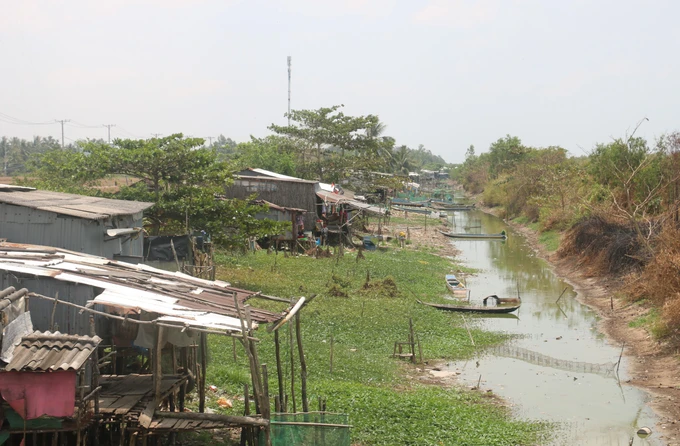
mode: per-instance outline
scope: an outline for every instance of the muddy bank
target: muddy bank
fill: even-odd
[[[659,418],[659,423],[653,430],[663,444],[680,445],[680,362],[677,350],[656,341],[645,329],[630,327],[629,324],[645,313],[647,309],[637,304],[632,304],[624,299],[615,297],[622,285],[620,281],[596,277],[586,277],[580,264],[573,258],[560,259],[553,253],[548,253],[538,241],[538,233],[524,226],[506,222],[525,237],[536,253],[550,264],[556,274],[571,284],[577,292],[579,301],[597,311],[600,317],[599,330],[607,336],[613,344],[624,346],[624,354],[629,362],[628,373],[630,378],[628,382],[646,391],[650,396],[649,404]]]

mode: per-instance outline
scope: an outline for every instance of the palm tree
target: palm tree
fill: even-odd
[[[401,145],[397,150],[392,152],[392,164],[393,172],[395,173],[408,175],[408,174],[413,166],[413,162],[410,155],[410,149],[404,145]]]

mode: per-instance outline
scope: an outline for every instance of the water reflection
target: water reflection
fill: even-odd
[[[519,335],[510,343],[488,351],[474,361],[474,368],[464,363],[455,363],[450,366],[461,372],[461,379],[473,387],[481,379],[481,388],[491,389],[511,402],[519,417],[559,422],[561,429],[554,444],[613,445],[628,444],[638,427],[655,424],[652,412],[645,406],[646,395],[637,388],[621,385],[614,370],[620,354],[620,347],[610,345],[596,329],[597,314],[574,299],[576,294],[570,285],[555,276],[548,264],[535,256],[522,237],[506,226],[502,220],[478,211],[453,213],[451,225],[462,233],[465,226],[481,225],[481,229],[469,229],[476,232],[491,233],[508,232],[508,239],[503,242],[495,240],[457,240],[453,243],[462,252],[460,256],[467,266],[479,269],[479,274],[466,278],[472,304],[480,304],[483,298],[491,294],[507,297],[521,296],[522,306],[516,314],[519,319],[497,318],[475,318],[471,320],[487,329]],[[653,435],[645,440],[635,437],[634,445],[659,444]],[[626,363],[624,358],[619,373],[621,379],[625,381]]]

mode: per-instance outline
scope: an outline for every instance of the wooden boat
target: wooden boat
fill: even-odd
[[[423,305],[430,306],[441,310],[458,312],[475,313],[500,314],[513,312],[520,308],[521,305],[511,306],[493,306],[489,307],[479,306],[452,305],[448,304],[440,304],[424,302],[417,300],[417,302]]]
[[[426,201],[410,201],[406,199],[398,198],[395,198],[391,199],[392,204],[393,204],[412,207],[421,207],[426,206],[429,202],[425,200]]]
[[[438,214],[438,217],[442,218],[446,218],[448,216],[446,212],[441,211],[437,211],[429,208],[416,208],[418,207],[410,208],[396,205],[392,205],[392,209],[404,212],[408,212],[426,215],[429,215],[433,213]]]
[[[446,210],[471,210],[476,209],[475,203],[470,205],[459,203],[436,201],[432,200],[434,201],[430,201],[430,206],[433,207],[440,208]]]
[[[460,297],[467,297],[468,290],[465,285],[458,280],[455,275],[451,274],[447,274],[445,277],[446,286],[455,296]]]
[[[440,230],[439,232],[445,236],[453,238],[470,239],[506,239],[507,237],[505,231],[495,234],[486,234],[464,233],[457,233],[445,232]]]

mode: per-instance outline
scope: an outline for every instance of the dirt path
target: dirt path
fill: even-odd
[[[574,259],[559,259],[555,254],[547,253],[538,240],[538,234],[529,228],[509,223],[516,230],[524,235],[535,252],[552,266],[555,274],[569,282],[578,293],[577,300],[597,311],[600,317],[599,328],[614,344],[625,345],[624,353],[630,365],[628,372],[630,378],[627,382],[644,390],[650,395],[649,405],[659,417],[659,424],[652,430],[665,445],[680,445],[680,364],[678,352],[654,340],[645,329],[629,327],[629,323],[645,313],[645,309],[639,305],[629,303],[622,299],[611,299],[621,285],[620,283],[600,278],[587,277],[582,273],[583,269]]]

